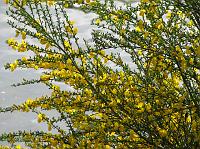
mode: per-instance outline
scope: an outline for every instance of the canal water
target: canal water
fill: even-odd
[[[5,70],[4,65],[9,62],[12,62],[17,59],[21,57],[26,55],[26,53],[18,53],[13,50],[9,47],[7,45],[5,41],[7,39],[15,36],[15,32],[14,31],[11,27],[6,24],[8,17],[5,12],[6,12],[7,7],[3,2],[2,0],[0,2],[0,107],[5,107],[10,106],[13,104],[18,104],[26,100],[28,97],[33,98],[39,97],[39,96],[48,94],[49,90],[45,86],[41,84],[25,86],[17,87],[12,87],[11,85],[15,83],[21,82],[23,78],[31,79],[40,77],[39,76],[39,72],[36,72],[32,70],[27,70],[25,69],[21,70],[17,69],[16,71],[12,72],[8,71],[10,70]],[[0,134],[7,132],[21,130],[30,130],[28,129],[34,130],[43,129],[45,125],[41,125],[37,124],[36,119],[36,115],[32,113],[25,113],[15,112],[13,113],[0,113]],[[0,144],[1,146],[1,141]]]

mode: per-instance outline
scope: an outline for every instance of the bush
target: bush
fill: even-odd
[[[40,79],[30,80],[17,84],[15,86],[37,83],[42,83],[49,87],[52,91],[51,95],[26,100],[24,103],[5,108],[1,108],[0,112],[10,112],[17,111],[37,113],[38,123],[47,123],[49,132],[39,131],[21,131],[4,134],[0,137],[0,141],[7,141],[17,148],[22,148],[17,142],[24,142],[27,147],[36,148],[148,148],[200,148],[200,44],[200,37],[199,30],[194,18],[194,12],[184,9],[174,1],[168,0],[142,0],[136,7],[129,3],[119,6],[114,0],[98,1],[82,0],[68,1],[8,0],[10,8],[7,14],[13,19],[8,21],[12,28],[16,29],[17,36],[21,36],[21,42],[13,38],[7,40],[8,45],[20,52],[31,51],[35,56],[22,58],[4,67],[13,71],[17,68],[31,68],[43,70]],[[91,23],[99,28],[92,31],[92,44],[84,40],[84,47],[80,46],[80,40],[78,36],[78,29],[65,11],[70,8],[78,9],[87,13],[92,12],[98,16]],[[44,112],[55,110],[60,114],[56,117],[50,117]],[[70,86],[73,90],[61,90],[57,82]],[[37,40],[39,44],[30,44],[25,37],[30,37]],[[123,58],[130,58],[130,63]],[[56,130],[57,134],[51,131]],[[62,123],[62,127],[57,123]]]

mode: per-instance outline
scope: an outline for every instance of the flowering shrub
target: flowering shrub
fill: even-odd
[[[39,79],[25,81],[15,86],[37,83],[42,83],[49,87],[52,91],[50,95],[27,100],[22,104],[0,109],[1,112],[11,112],[15,111],[32,112],[37,114],[38,123],[47,123],[49,132],[39,131],[25,132],[27,131],[12,132],[0,136],[0,141],[7,141],[18,149],[23,148],[17,143],[24,142],[25,146],[33,148],[101,148],[105,149],[116,148],[200,148],[200,42],[199,28],[195,25],[191,12],[182,11],[172,0],[142,0],[136,7],[129,3],[120,7],[116,2],[111,0],[101,1],[97,0],[93,1],[87,0],[62,1],[16,0],[6,0],[10,7],[8,14],[12,19],[7,22],[16,30],[16,36],[22,37],[21,42],[13,38],[7,40],[8,45],[19,52],[31,51],[35,56],[21,58],[10,64],[6,64],[6,68],[13,71],[17,68],[31,68],[44,70]],[[93,12],[98,16],[91,23],[99,27],[92,32],[92,44],[85,40],[85,47],[80,47],[80,41],[77,33],[79,32],[72,19],[70,21],[66,10],[70,8],[78,8],[86,13]],[[60,114],[56,117],[50,117],[44,112],[55,110]],[[70,86],[72,90],[61,90],[57,82]],[[38,41],[38,44],[30,44],[25,37],[31,37]],[[130,59],[129,64],[123,57],[124,55]],[[65,127],[58,125],[60,121]],[[54,129],[58,133],[51,133]]]

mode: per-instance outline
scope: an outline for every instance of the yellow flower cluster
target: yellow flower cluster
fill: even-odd
[[[160,0],[142,0],[135,10],[127,6],[126,10],[113,7],[114,3],[107,2],[103,5],[100,1],[94,3],[89,0],[78,0],[73,2],[87,10],[96,12],[99,16],[94,23],[101,29],[105,29],[106,33],[98,31],[93,33],[94,46],[87,44],[82,48],[79,43],[78,30],[75,26],[75,22],[67,19],[60,24],[56,31],[46,29],[42,30],[46,26],[42,22],[38,24],[41,29],[36,32],[16,31],[16,37],[21,36],[22,41],[20,42],[13,38],[7,40],[8,45],[19,52],[32,51],[34,56],[29,58],[23,57],[7,66],[12,72],[18,67],[39,69],[44,70],[39,79],[28,82],[28,84],[36,83],[40,82],[49,87],[52,91],[50,95],[34,99],[29,98],[23,103],[10,109],[26,112],[31,111],[37,113],[37,119],[38,123],[45,122],[47,125],[49,133],[42,132],[37,134],[26,132],[21,133],[23,142],[30,142],[31,148],[77,148],[101,148],[105,149],[118,148],[178,148],[184,148],[186,144],[194,144],[199,145],[199,132],[200,124],[198,95],[199,91],[200,71],[199,67],[200,45],[199,32],[192,21],[190,16],[185,14],[177,8],[172,8],[173,3],[169,1],[165,3]],[[35,38],[41,45],[31,45],[25,41],[28,36]],[[59,115],[52,118],[42,112],[43,109],[49,111],[56,110]],[[123,59],[123,52],[130,57],[132,64],[127,64]],[[57,1],[49,0],[48,5],[58,5]],[[16,136],[10,134],[7,139],[14,140]],[[117,49],[123,50],[122,54],[115,54]],[[60,127],[59,123],[64,123],[67,128]],[[27,9],[22,9],[24,15],[28,13]],[[56,129],[57,135],[50,132]],[[63,85],[66,89],[61,88],[59,83]]]

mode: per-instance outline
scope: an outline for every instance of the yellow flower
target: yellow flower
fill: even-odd
[[[92,95],[92,90],[87,88],[83,91],[85,91],[85,94],[87,94],[87,96],[91,97]]]
[[[111,149],[111,148],[108,144],[107,146],[106,144],[105,149]]]
[[[178,11],[177,13],[180,17],[182,15],[182,11]]]
[[[14,63],[10,64],[10,70],[13,71],[17,68],[18,63],[17,59]]]
[[[64,69],[62,69],[59,73],[60,77],[65,78],[67,77],[67,71]]]
[[[122,141],[121,140],[123,139],[122,136],[118,136],[118,140]]]
[[[192,64],[190,65],[194,64],[194,59],[192,58],[189,59],[189,64]]]
[[[60,90],[60,86],[56,85],[53,85],[52,88],[54,91],[59,91]]]
[[[149,0],[141,0],[141,2],[145,3],[149,2]]]
[[[78,0],[78,4],[82,4],[83,2],[83,0]]]
[[[193,26],[194,23],[191,19],[188,23],[189,28],[190,27]]]
[[[65,40],[64,42],[64,46],[68,48],[71,48],[71,46],[69,42],[70,41]]]
[[[191,53],[190,47],[188,46],[185,47],[186,50],[186,54],[190,55]]]
[[[137,112],[140,113],[144,112],[144,108],[142,107],[144,107],[144,103],[143,102],[139,102],[136,106],[138,108]]]
[[[181,52],[182,51],[179,45],[176,46],[176,51],[179,52]]]
[[[23,40],[22,39],[22,43],[18,45],[18,51],[21,52],[25,52],[27,48],[25,47],[27,47],[27,43]]]
[[[38,39],[39,38],[41,37],[41,34],[37,32],[35,35]]]
[[[18,37],[20,33],[21,32],[17,30],[15,31],[16,33],[15,37]]]
[[[156,23],[156,28],[158,29],[162,29],[164,26],[162,22],[163,21],[158,21],[160,22]]]
[[[179,87],[180,81],[181,81],[179,77],[175,75],[173,77],[173,82],[176,87]]]
[[[115,134],[115,132],[111,132],[110,135],[110,136],[114,136]]]
[[[25,103],[27,104],[25,105],[29,105],[27,106],[32,105],[33,101],[32,99],[28,98]]]
[[[21,149],[21,146],[20,145],[16,145],[15,148],[16,149]]]
[[[141,9],[139,15],[141,16],[145,16],[144,15],[146,11],[147,10],[142,9],[142,11]]]
[[[10,64],[10,68],[12,72],[13,71],[16,69],[16,65],[12,64]]]
[[[47,43],[47,39],[44,37],[40,37],[40,42],[43,46],[44,45]]]
[[[166,18],[169,19],[171,18],[171,12],[169,11],[167,11]]]
[[[164,129],[159,129],[159,133],[161,137],[166,137],[167,135],[167,131]]]
[[[45,48],[45,49],[49,49],[51,46],[52,45],[48,42],[47,41]]]
[[[137,108],[141,108],[145,105],[144,104],[143,102],[139,102],[137,106]]]
[[[94,115],[98,116],[95,118],[102,118],[103,116],[103,114],[102,113],[98,113]]]
[[[21,59],[23,62],[27,61],[27,58],[26,57],[22,57]]]
[[[146,107],[146,109],[149,113],[151,110],[151,104],[149,103],[145,105]]]
[[[10,46],[16,44],[16,40],[13,38],[11,38],[7,40],[7,44]]]
[[[75,23],[75,21],[70,21],[68,22],[70,25],[74,25]]]
[[[21,31],[22,39],[26,39],[26,32],[22,31],[22,33]]]
[[[100,54],[103,56],[105,56],[105,50],[100,50],[99,53]]]
[[[68,58],[67,60],[67,64],[70,65],[72,64],[72,60]]]
[[[135,29],[135,31],[140,32],[141,32],[141,30],[139,26],[136,26]]]
[[[138,50],[137,52],[139,56],[142,56],[143,55],[142,50]]]
[[[197,126],[197,122],[196,121],[192,121],[192,130],[195,131],[196,131]]]
[[[58,141],[52,138],[50,140],[52,146],[56,147],[58,145]]]
[[[66,33],[67,32],[71,34],[72,32],[72,30],[70,26],[65,26]]]
[[[131,92],[127,89],[124,93],[125,96],[128,97],[131,95]]]
[[[38,114],[37,119],[38,123],[42,122],[43,118],[43,116],[40,112],[40,114]]]
[[[48,3],[49,6],[51,6],[55,4],[55,2],[51,0],[49,0]]]
[[[64,5],[65,8],[68,8],[69,6],[70,5],[66,2]]]
[[[188,123],[191,123],[191,116],[188,116],[186,119],[187,124]]]
[[[130,139],[132,140],[136,140],[140,137],[132,130],[130,130]]]
[[[101,21],[100,19],[96,19],[95,24],[99,25]]]
[[[48,131],[51,131],[52,130],[52,126],[49,122],[48,124]]]
[[[5,3],[8,4],[10,0],[4,0]]]
[[[112,91],[113,94],[117,94],[117,90],[114,88]]]
[[[81,100],[81,96],[79,95],[76,96],[76,101],[80,102],[79,101]]]
[[[198,55],[196,56],[200,56],[200,46],[199,46],[195,49],[195,53]]]
[[[51,76],[49,75],[44,74],[46,75],[41,75],[40,78],[40,80],[45,81],[49,80]]]
[[[76,35],[78,32],[78,28],[76,26],[73,30],[73,34]]]
[[[141,31],[144,30],[143,22],[144,21],[140,20],[139,21],[137,24],[137,25]]]

